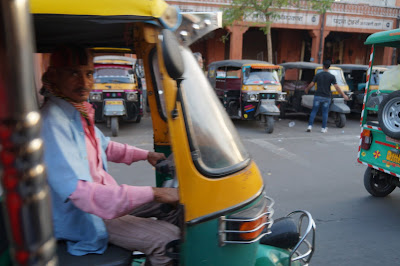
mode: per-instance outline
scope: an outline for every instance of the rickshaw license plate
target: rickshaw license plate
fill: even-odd
[[[106,103],[104,104],[109,105],[122,105],[123,104],[122,101],[106,101]]]
[[[400,163],[400,154],[393,153],[392,151],[388,151],[386,157],[387,160],[392,162],[399,163]]]

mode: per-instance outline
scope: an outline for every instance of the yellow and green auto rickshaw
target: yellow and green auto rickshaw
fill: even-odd
[[[135,68],[136,64],[136,59],[126,56],[104,55],[94,57],[94,78],[95,82],[94,87],[89,96],[89,101],[95,109],[95,118],[96,122],[102,122],[106,121],[108,127],[110,127],[113,137],[118,135],[120,121],[132,121],[139,123],[143,115],[142,102],[142,91],[140,79],[136,74]]]
[[[311,82],[316,74],[324,70],[322,66],[323,65],[310,62],[288,62],[280,64],[284,69],[282,85],[282,90],[287,93],[287,101],[281,105],[281,116],[283,117],[289,112],[310,114],[312,109],[314,96],[313,92],[318,89],[317,84],[311,89],[309,94],[305,95],[305,89]],[[346,114],[350,113],[350,108],[346,105],[342,96],[335,90],[334,86],[331,86],[332,101],[329,110],[333,115],[336,126],[340,128],[344,127],[346,123]],[[328,71],[335,76],[338,85],[342,91],[350,96],[349,88],[344,77],[342,69],[334,66],[331,66]]]
[[[368,65],[354,64],[335,64],[331,66],[340,67],[343,70],[345,78],[351,92],[353,92],[351,99],[347,103],[351,110],[351,112],[357,113],[361,113],[362,108],[363,104],[367,73],[369,67]],[[388,68],[384,66],[373,66],[372,70],[372,74],[369,81],[370,90],[378,90],[379,84],[380,79],[383,74]]]
[[[396,187],[400,186],[400,125],[399,113],[400,113],[400,85],[398,81],[399,73],[398,66],[388,69],[380,80],[380,87],[375,91],[372,86],[372,80],[375,52],[378,47],[389,47],[400,48],[400,29],[394,29],[396,30],[384,31],[372,34],[366,39],[365,45],[372,45],[366,86],[364,95],[363,108],[361,114],[361,132],[358,156],[358,161],[367,166],[364,176],[364,185],[367,191],[372,195],[376,197],[384,197],[390,194]],[[390,71],[389,79],[385,79],[385,75]],[[377,117],[371,115],[371,112],[378,113]],[[395,86],[384,86],[384,84],[392,84]]]
[[[208,67],[207,76],[211,84],[229,116],[233,119],[250,120],[259,120],[263,122],[267,133],[273,133],[275,117],[280,116],[280,111],[277,105],[284,101],[286,93],[282,93],[282,88],[278,73],[280,67],[263,61],[253,60],[224,60],[211,63]]]
[[[163,1],[95,0],[80,1],[76,0],[31,0],[29,13],[29,1],[1,1],[1,28],[0,57],[3,63],[0,72],[0,172],[2,191],[2,217],[8,237],[0,237],[1,246],[0,265],[7,265],[98,265],[135,265],[146,258],[135,258],[130,251],[110,245],[103,255],[92,254],[81,256],[72,256],[67,252],[63,241],[55,239],[53,235],[49,189],[46,180],[46,167],[42,159],[43,143],[40,134],[41,120],[35,95],[33,65],[34,39],[38,53],[49,53],[60,43],[75,43],[89,47],[128,48],[143,61],[154,133],[154,150],[172,155],[174,163],[174,176],[157,175],[157,186],[173,176],[178,185],[184,224],[180,241],[170,243],[168,255],[175,259],[177,265],[295,265],[308,264],[313,254],[315,242],[315,222],[307,211],[295,211],[273,223],[272,200],[265,195],[265,186],[260,172],[244,147],[231,121],[224,110],[188,46],[218,27],[212,14],[208,14],[208,18],[198,20],[195,14],[186,16]]]

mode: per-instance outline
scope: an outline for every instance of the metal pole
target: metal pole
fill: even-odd
[[[324,27],[325,17],[325,13],[326,12],[322,13],[321,20],[321,25],[320,36],[320,40],[318,56],[318,63],[322,63],[322,59],[323,55],[322,54],[322,50],[324,38],[323,35],[324,37]]]
[[[4,192],[2,206],[8,237],[10,255],[14,265],[57,265],[57,259],[55,255],[56,242],[53,236],[53,231],[49,190],[46,180],[46,173],[43,161],[43,142],[40,137],[40,117],[35,96],[33,66],[33,32],[28,0],[2,0],[0,7],[0,112],[0,179]]]

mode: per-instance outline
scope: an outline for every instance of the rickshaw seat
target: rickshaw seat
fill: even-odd
[[[57,246],[57,253],[59,264],[60,266],[81,265],[106,266],[126,266],[131,265],[133,257],[132,252],[123,248],[110,244],[104,253],[105,254],[90,254],[82,256],[75,256],[68,253],[66,243],[63,241],[58,241]]]
[[[282,90],[285,91],[295,91],[296,87],[296,81],[294,80],[285,80],[283,84],[283,86]]]
[[[309,84],[311,82],[305,81],[297,81],[296,88],[296,90],[306,91],[305,90]]]
[[[225,80],[226,84],[226,89],[229,90],[240,90],[241,88],[241,79],[239,78],[228,78]]]

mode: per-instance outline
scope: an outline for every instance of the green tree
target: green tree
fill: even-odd
[[[329,10],[332,3],[336,0],[232,0],[230,7],[223,8],[223,22],[224,26],[229,26],[233,25],[239,21],[257,21],[251,23],[258,25],[267,37],[268,62],[273,62],[272,57],[272,49],[271,26],[272,23],[275,18],[279,18],[281,9],[288,8],[298,8],[317,11],[322,14]]]

